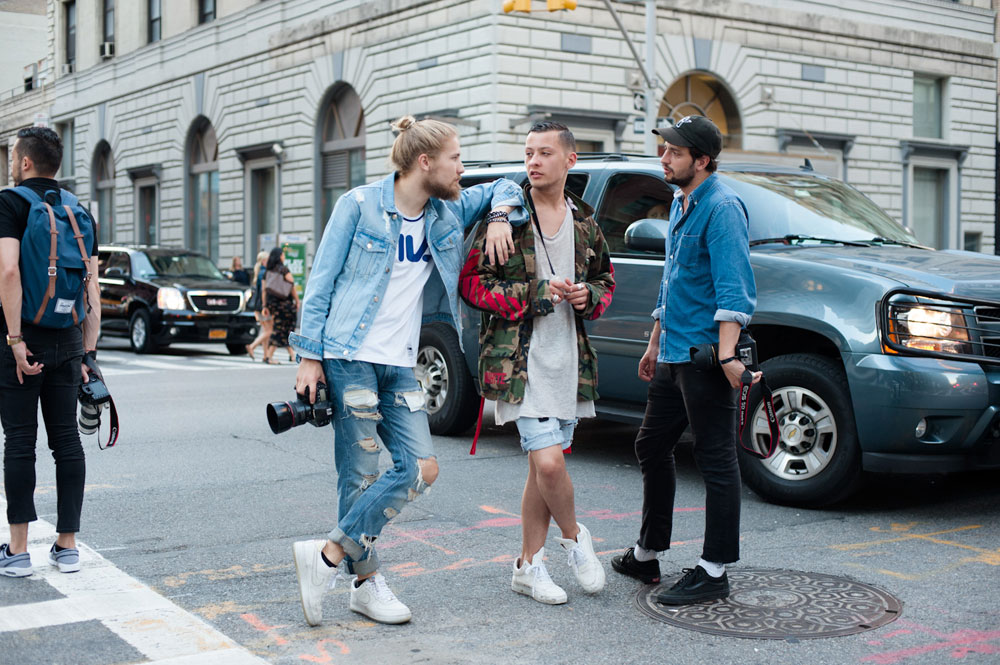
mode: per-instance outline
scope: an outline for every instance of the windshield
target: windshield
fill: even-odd
[[[788,235],[816,236],[827,239],[849,241],[871,241],[875,236],[902,242],[917,243],[916,239],[863,194],[839,181],[796,174],[770,174],[735,172],[727,172],[721,175],[725,181],[744,201],[749,211],[750,239],[779,238]]]
[[[197,254],[155,254],[148,252],[140,252],[133,256],[136,272],[140,277],[163,276],[187,276],[202,277],[214,279],[226,279],[221,272],[208,257]]]

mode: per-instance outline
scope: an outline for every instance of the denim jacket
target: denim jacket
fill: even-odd
[[[387,287],[396,253],[403,218],[394,204],[395,172],[381,180],[358,187],[340,197],[329,220],[316,253],[304,296],[300,329],[288,339],[301,358],[321,360],[326,355],[351,360],[360,348],[371,326]],[[423,321],[450,321],[462,339],[458,293],[458,277],[464,258],[464,229],[471,226],[491,209],[503,205],[516,207],[510,215],[512,224],[522,224],[527,218],[522,209],[523,199],[520,188],[509,180],[499,179],[463,190],[458,201],[446,201],[430,198],[424,210],[425,233],[435,269],[423,292]]]
[[[712,174],[690,194],[686,214],[682,207],[683,193],[678,188],[671,209],[669,231],[665,244],[665,261],[656,307],[652,316],[660,321],[661,331],[657,363],[690,362],[690,346],[719,342],[719,321],[733,321],[745,326],[749,323],[756,306],[756,287],[750,263],[747,211],[739,196]]]

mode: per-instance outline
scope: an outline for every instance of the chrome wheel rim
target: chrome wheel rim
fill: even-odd
[[[137,317],[133,323],[131,334],[131,340],[134,348],[138,349],[143,348],[147,337],[147,333],[145,320],[141,317]]]
[[[769,473],[783,480],[800,481],[813,479],[830,465],[836,453],[838,442],[838,431],[833,411],[819,395],[807,389],[797,386],[786,386],[774,392],[775,413],[782,438],[771,457],[759,461]],[[750,442],[758,451],[767,452],[770,434],[763,401],[754,412],[751,423]]]
[[[437,348],[430,346],[420,347],[417,356],[415,370],[415,375],[426,396],[426,409],[429,414],[434,415],[443,408],[447,400],[449,388],[449,378],[448,369],[444,357]]]

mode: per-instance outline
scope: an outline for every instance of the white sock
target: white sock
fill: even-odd
[[[636,544],[634,551],[634,557],[637,561],[644,562],[655,560],[657,557],[657,552],[652,550],[648,550]]]
[[[697,565],[701,567],[712,577],[717,578],[726,573],[725,564],[710,562],[700,558]]]

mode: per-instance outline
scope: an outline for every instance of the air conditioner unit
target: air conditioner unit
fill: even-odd
[[[66,63],[61,66],[61,74],[64,75],[72,74],[74,72],[74,68],[73,64]]]
[[[37,63],[32,63],[25,66],[23,70],[23,79],[26,81],[33,80],[37,76],[38,72],[38,67]]]
[[[114,56],[114,42],[103,42],[100,47],[100,57],[103,59],[108,59]]]

